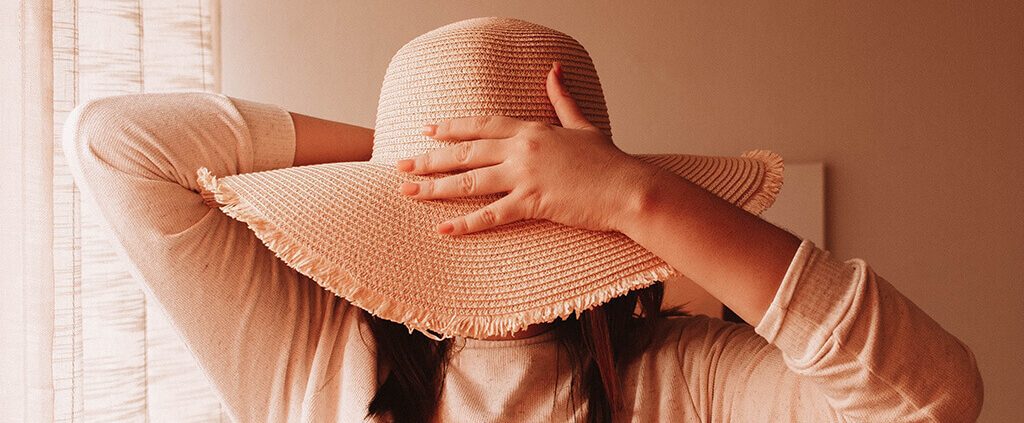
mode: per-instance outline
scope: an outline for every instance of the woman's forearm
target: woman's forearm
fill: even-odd
[[[773,299],[801,241],[798,237],[739,208],[677,175],[662,171],[656,171],[640,185],[630,212],[631,218],[625,220],[622,232],[697,283],[749,323],[756,326],[764,315]]]
[[[294,125],[296,141],[294,161],[294,166],[347,161],[366,161],[371,157],[374,130],[353,125],[327,120],[290,112]]]

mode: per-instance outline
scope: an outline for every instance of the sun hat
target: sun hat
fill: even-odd
[[[610,137],[610,123],[599,78],[588,52],[571,36],[540,25],[512,18],[476,18],[449,24],[413,39],[395,54],[387,69],[379,97],[372,154],[369,161],[320,164],[217,177],[204,168],[198,169],[199,184],[227,215],[245,223],[282,261],[325,288],[374,315],[403,324],[436,340],[456,336],[479,338],[511,334],[530,325],[567,317],[677,274],[676,270],[620,232],[586,230],[537,219],[525,220],[476,233],[454,237],[435,232],[435,224],[470,213],[500,198],[503,194],[426,201],[409,198],[396,191],[401,182],[441,177],[447,174],[417,176],[398,171],[395,162],[452,144],[422,135],[422,126],[448,119],[484,115],[500,115],[558,125],[559,121],[545,91],[545,77],[554,60],[562,63],[564,84],[588,120]],[[783,162],[780,156],[767,150],[750,150],[735,158],[681,154],[634,154],[637,158],[671,171],[756,216],[772,205],[782,185]]]

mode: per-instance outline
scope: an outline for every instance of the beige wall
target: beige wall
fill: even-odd
[[[491,15],[521,17],[567,32],[587,46],[602,76],[617,143],[629,152],[676,152],[731,155],[755,147],[774,149],[790,161],[823,161],[827,164],[827,247],[841,258],[861,257],[977,353],[984,376],[987,400],[981,421],[1021,421],[1024,335],[1024,126],[1023,6],[1016,2],[961,2],[937,7],[934,2],[811,2],[652,2],[640,7],[637,2],[453,1],[438,3],[407,1],[344,3],[327,0],[275,1],[222,0],[223,87],[226,94],[284,105],[295,111],[372,127],[377,94],[388,59],[402,44],[420,33],[462,18]]]

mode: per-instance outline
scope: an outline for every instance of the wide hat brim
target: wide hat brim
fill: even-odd
[[[434,228],[440,222],[475,211],[499,198],[501,194],[444,200],[413,200],[396,191],[401,182],[426,178],[397,171],[393,165],[371,162],[342,162],[279,169],[217,178],[204,168],[199,170],[198,181],[228,215],[246,224],[281,260],[325,288],[378,317],[397,322],[436,338],[459,336],[477,338],[511,334],[535,323],[549,322],[585,311],[623,294],[678,274],[675,269],[621,233],[590,231],[541,220],[526,220],[459,237],[440,234]],[[671,171],[756,216],[772,205],[782,185],[783,161],[776,153],[755,149],[735,158],[675,154],[633,156]]]

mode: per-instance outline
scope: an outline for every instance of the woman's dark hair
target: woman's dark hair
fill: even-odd
[[[578,319],[573,316],[555,323],[561,335],[560,340],[567,347],[573,368],[571,389],[581,397],[589,400],[588,422],[613,422],[613,417],[622,412],[621,371],[652,343],[657,321],[669,316],[687,315],[678,308],[661,311],[664,292],[663,282],[657,282],[652,285],[613,299],[602,305],[583,312]],[[418,332],[410,333],[404,325],[378,318],[364,311],[377,345],[377,364],[387,369],[387,375],[369,405],[367,416],[390,416],[396,423],[429,421],[437,411],[452,347],[452,340],[434,341]]]

